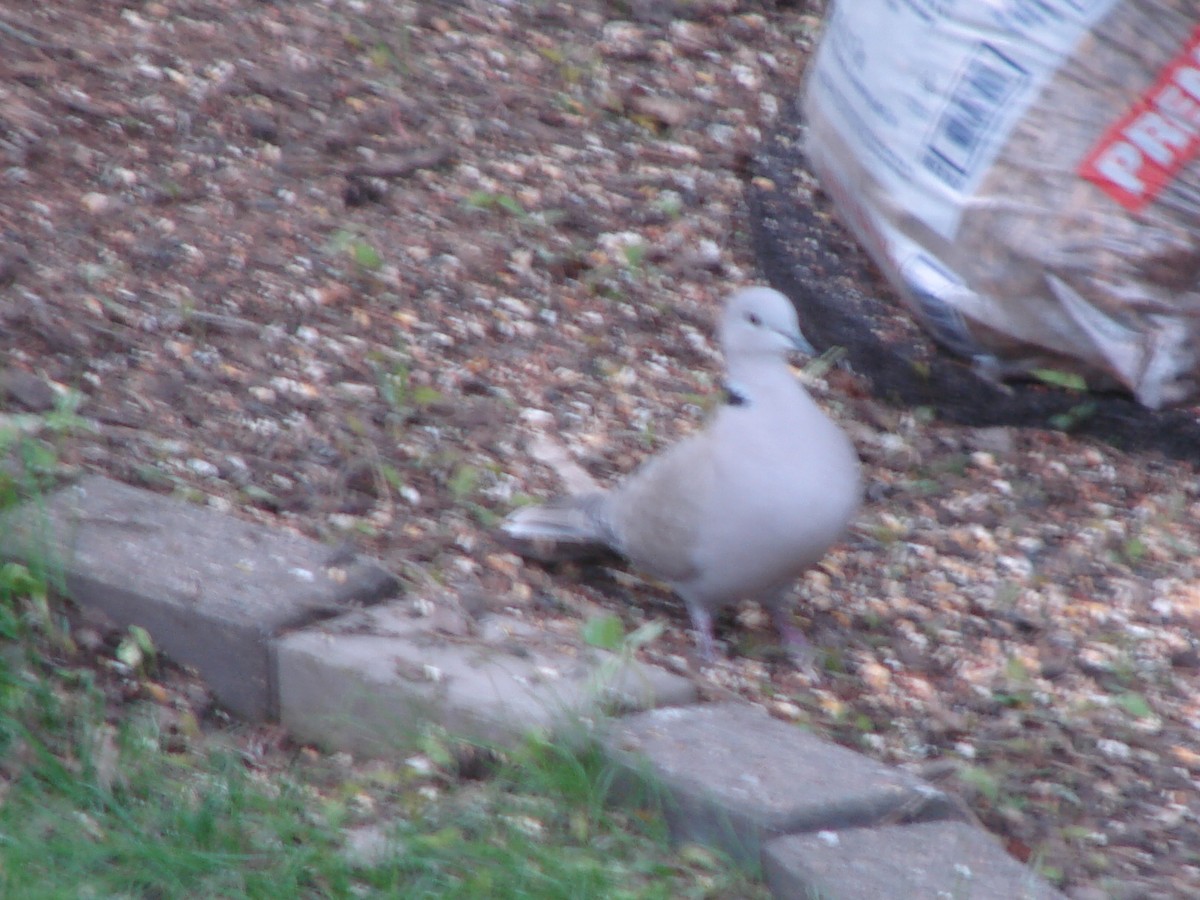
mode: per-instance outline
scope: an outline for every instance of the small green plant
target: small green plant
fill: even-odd
[[[380,463],[379,468],[379,472],[383,479],[390,489],[397,491],[406,486],[406,480],[399,470],[393,465],[386,463]]]
[[[627,266],[631,269],[636,270],[640,270],[645,260],[648,248],[645,244],[639,243],[632,243],[624,247],[623,252]]]
[[[1052,416],[1049,421],[1053,428],[1066,432],[1073,431],[1094,415],[1098,408],[1097,403],[1091,400],[1075,405],[1063,413]]]
[[[993,691],[993,700],[1004,707],[1019,709],[1025,709],[1033,706],[1032,679],[1027,665],[1019,657],[1011,656],[1007,660],[1005,668],[1006,683]]]
[[[592,617],[585,621],[582,630],[582,638],[588,645],[608,650],[615,650],[619,648],[626,638],[625,628],[619,616],[612,613],[606,613],[601,615]]]
[[[10,466],[0,468],[0,509],[21,497],[30,496],[48,487],[58,471],[58,449],[62,440],[72,433],[90,427],[85,419],[76,413],[83,400],[83,395],[76,391],[66,391],[56,396],[53,408],[45,413],[9,416],[4,424],[0,426],[0,459],[10,460]]]
[[[13,604],[15,598],[34,598],[40,600],[45,594],[45,586],[24,564],[12,561],[0,563],[0,601],[9,605]],[[21,635],[16,631],[6,630],[2,636],[14,639]]]
[[[877,521],[870,526],[869,531],[872,537],[879,543],[886,546],[902,541],[908,535],[908,528],[904,523],[890,518]]]
[[[912,412],[914,422],[920,425],[929,425],[937,422],[937,411],[935,407],[922,405],[914,408]]]
[[[1061,868],[1040,861],[1034,868],[1042,878],[1054,885],[1062,885],[1065,880],[1065,874]]]
[[[557,92],[553,99],[554,105],[565,112],[572,115],[581,115],[585,113],[587,108],[577,99],[564,92]]]
[[[1047,385],[1073,392],[1087,392],[1087,386],[1086,381],[1080,374],[1047,368],[1037,368],[1029,373],[1036,379]]]
[[[471,192],[463,201],[465,208],[490,211],[495,210],[500,210],[521,221],[527,220],[530,216],[520,203],[514,198],[504,194],[482,191]]]
[[[470,465],[460,465],[452,474],[447,485],[454,499],[461,502],[475,493],[479,486],[481,473],[477,467]]]
[[[1045,368],[1038,368],[1029,373],[1036,379],[1047,385],[1075,394],[1085,394],[1088,389],[1086,381],[1080,374]],[[1073,406],[1066,411],[1051,417],[1048,421],[1052,427],[1068,433],[1078,427],[1095,413],[1098,407],[1095,401],[1083,401]]]
[[[443,401],[443,395],[436,389],[428,385],[412,384],[410,369],[405,361],[394,363],[389,370],[376,365],[377,386],[380,396],[392,411],[393,415],[399,422],[404,423],[419,409]]]
[[[669,190],[661,192],[655,200],[653,206],[663,214],[672,219],[677,218],[682,214],[683,202],[681,195],[675,191]]]
[[[997,775],[983,768],[974,766],[970,766],[960,769],[957,775],[959,781],[965,786],[971,788],[992,804],[998,803],[1001,795],[1001,784]]]
[[[824,648],[820,656],[820,670],[830,675],[838,675],[846,673],[848,669],[846,657],[842,648],[836,647]]]
[[[805,374],[813,378],[821,378],[839,363],[847,354],[846,348],[839,346],[832,346],[819,355],[812,358],[805,364],[804,369]]]
[[[1153,710],[1146,698],[1142,694],[1134,692],[1125,692],[1114,698],[1114,703],[1131,717],[1143,719],[1148,719],[1154,716]]]
[[[647,420],[644,424],[639,433],[639,439],[642,446],[649,450],[654,448],[657,443],[657,436],[653,421]]]
[[[156,652],[152,638],[147,630],[137,625],[130,625],[126,634],[118,644],[115,653],[115,658],[133,672],[141,674],[147,673],[154,665]]]
[[[342,38],[349,49],[356,52],[364,53],[371,64],[380,70],[389,70],[403,75],[409,72],[409,60],[411,56],[411,26],[405,25],[398,30],[398,36],[393,43],[374,32],[367,39],[352,33],[345,34]]]
[[[611,682],[633,657],[639,649],[652,643],[660,637],[665,629],[665,624],[657,619],[647,622],[627,634],[620,618],[614,614],[603,614],[589,619],[583,626],[583,635],[585,642],[592,646],[612,652],[614,656],[598,669],[593,679],[592,689],[604,693]]]
[[[482,491],[486,480],[493,477],[499,468],[494,464],[483,467],[468,463],[456,463],[457,454],[451,454],[442,464],[454,467],[446,479],[446,485],[454,502],[465,509],[482,525],[487,528],[493,527],[499,519],[498,514],[484,504],[485,497]]]
[[[556,47],[538,48],[538,53],[549,62],[555,65],[560,79],[565,85],[574,86],[581,82],[585,74],[585,69],[576,63],[572,62],[562,50]],[[583,112],[582,108],[577,112]]]
[[[851,724],[858,731],[864,734],[872,733],[877,730],[875,723],[867,714],[861,712],[854,715]]]
[[[360,267],[366,270],[375,271],[382,267],[382,258],[376,249],[365,241],[357,238],[349,244],[348,251],[354,262]]]
[[[1135,535],[1124,541],[1119,550],[1119,554],[1123,561],[1131,567],[1136,566],[1142,561],[1148,552],[1148,548],[1146,544],[1140,537]]]
[[[391,47],[387,43],[380,41],[375,44],[368,54],[368,57],[373,65],[382,69],[393,68],[400,69],[400,62],[397,56]]]
[[[330,239],[327,246],[330,252],[336,255],[345,255],[361,270],[365,272],[374,272],[383,267],[383,258],[373,245],[358,233],[356,229],[348,228],[337,231]]]

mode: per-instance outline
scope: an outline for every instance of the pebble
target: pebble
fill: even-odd
[[[377,396],[377,388],[371,384],[348,382],[340,382],[334,385],[334,391],[343,398],[364,402],[372,400]],[[268,391],[270,389],[262,389]]]
[[[205,460],[198,458],[192,458],[187,460],[186,465],[193,473],[206,478],[217,478],[219,474],[219,470],[217,466]]]
[[[713,47],[715,42],[712,32],[707,28],[697,23],[678,19],[670,22],[669,31],[671,37],[679,51],[686,55],[698,55]]]
[[[1132,754],[1131,749],[1128,744],[1112,739],[1101,738],[1097,742],[1097,748],[1103,755],[1112,759],[1123,760],[1128,760]]]
[[[84,208],[90,213],[97,215],[107,212],[112,206],[112,201],[110,197],[100,192],[88,192],[83,195],[81,202]]]
[[[605,56],[630,59],[644,56],[650,51],[644,29],[630,22],[617,20],[607,23],[602,30],[602,37],[596,48]]]

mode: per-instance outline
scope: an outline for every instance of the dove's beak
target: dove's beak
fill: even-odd
[[[800,332],[796,332],[787,336],[791,342],[795,350],[800,353],[810,356],[814,356],[818,355],[815,349]]]

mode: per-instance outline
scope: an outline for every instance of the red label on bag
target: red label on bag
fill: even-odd
[[[1136,211],[1155,198],[1174,176],[1200,149],[1200,27],[1197,27],[1179,54],[1165,66],[1155,83],[1138,102],[1108,130],[1080,165],[1078,174],[1097,185],[1125,208]]]

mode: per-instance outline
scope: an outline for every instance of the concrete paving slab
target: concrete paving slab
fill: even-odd
[[[642,709],[655,705],[695,702],[696,690],[692,682],[668,671],[590,648],[570,646],[510,617],[490,617],[479,625],[476,636],[456,637],[438,632],[427,618],[413,618],[405,604],[388,604],[288,634],[277,641],[281,721],[293,734],[324,746],[370,755],[393,752],[430,720],[443,724],[452,732],[507,743],[535,729],[567,731],[582,718],[609,708]]]
[[[763,868],[774,897],[809,900],[880,900],[884,898],[947,898],[965,900],[1065,900],[1065,896],[1005,852],[1002,846],[989,834],[964,822],[936,822],[920,824],[821,832],[777,838],[766,845]]]
[[[735,702],[654,710],[615,721],[603,737],[604,749],[623,766],[622,790],[635,802],[661,801],[674,838],[720,847],[736,860],[755,870],[765,841],[780,834],[890,822],[948,818],[956,815],[953,799],[920,779],[817,737],[799,727],[775,719],[749,704]]]
[[[397,591],[396,579],[375,562],[343,553],[301,536],[248,523],[211,510],[92,475],[47,497],[43,507],[23,506],[0,519],[0,556],[45,565],[64,575],[67,594],[79,604],[100,609],[121,627],[137,623],[151,633],[156,646],[176,661],[197,668],[223,705],[246,719],[259,720],[276,716],[274,675],[270,638],[283,630],[347,611],[356,605],[376,601]]]

